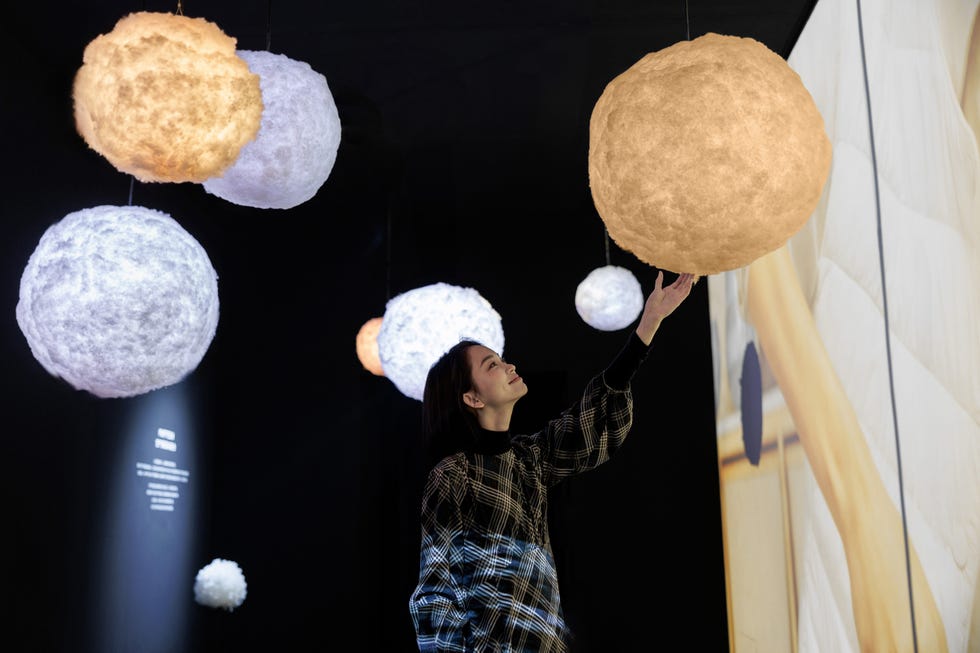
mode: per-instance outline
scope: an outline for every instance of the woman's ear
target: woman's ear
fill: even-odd
[[[469,391],[463,394],[463,402],[468,406],[475,409],[484,407],[484,402],[476,396],[476,395],[473,391]]]

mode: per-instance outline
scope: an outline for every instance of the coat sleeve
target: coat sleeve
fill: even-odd
[[[632,395],[629,386],[622,390],[610,388],[605,382],[601,374],[589,381],[580,399],[556,418],[548,422],[545,429],[527,438],[540,466],[543,484],[550,487],[570,476],[590,470],[607,461],[624,442],[632,425],[633,407]]]
[[[464,652],[470,650],[467,645],[470,618],[465,605],[464,565],[462,540],[466,532],[461,507],[466,485],[464,471],[447,459],[435,467],[429,474],[423,494],[421,516],[421,540],[419,581],[410,598],[410,612],[414,623],[419,650],[423,653]]]
[[[592,469],[608,460],[622,445],[632,425],[633,411],[631,380],[648,355],[649,349],[632,331],[626,342],[606,370],[590,380],[578,401],[553,420],[540,432],[521,438],[529,446],[541,472],[542,483],[552,487],[566,477]]]

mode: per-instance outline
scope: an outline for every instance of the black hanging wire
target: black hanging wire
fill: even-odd
[[[874,182],[879,263],[882,298],[882,308],[891,407],[897,461],[898,493],[901,510],[903,537],[912,632],[913,650],[918,651],[910,558],[908,530],[903,479],[903,470],[895,396],[890,338],[889,314],[887,298],[880,198],[872,116],[871,101],[862,18],[861,1],[856,0],[858,32],[864,81],[865,98],[867,105],[868,125],[873,178]]]
[[[686,38],[689,42],[690,38],[690,22],[689,15],[688,0],[685,0],[685,11],[686,33]]]
[[[272,0],[269,0],[267,10],[267,20],[266,43],[266,51],[271,52],[272,26]]]

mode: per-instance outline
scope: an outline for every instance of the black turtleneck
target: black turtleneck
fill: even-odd
[[[491,431],[480,427],[477,433],[477,441],[470,449],[473,453],[489,455],[497,455],[506,452],[510,447],[511,432],[509,430],[505,431]]]

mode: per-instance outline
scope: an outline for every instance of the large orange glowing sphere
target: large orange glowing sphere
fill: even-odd
[[[364,368],[376,376],[385,376],[380,359],[377,337],[383,321],[383,317],[375,317],[366,321],[357,333],[355,341],[356,351],[359,360]]]
[[[670,271],[708,275],[738,268],[781,246],[806,223],[818,203],[830,169],[832,151],[821,114],[800,78],[785,60],[754,39],[709,33],[644,56],[607,85],[594,107],[590,121],[589,180],[594,203],[613,241],[646,263]]]
[[[120,19],[110,33],[98,36],[84,48],[83,64],[74,77],[73,92],[76,128],[88,145],[118,169],[146,182],[201,182],[226,170],[235,162],[242,147],[258,134],[263,108],[259,78],[236,53],[236,40],[205,19],[165,13],[137,12]]]

